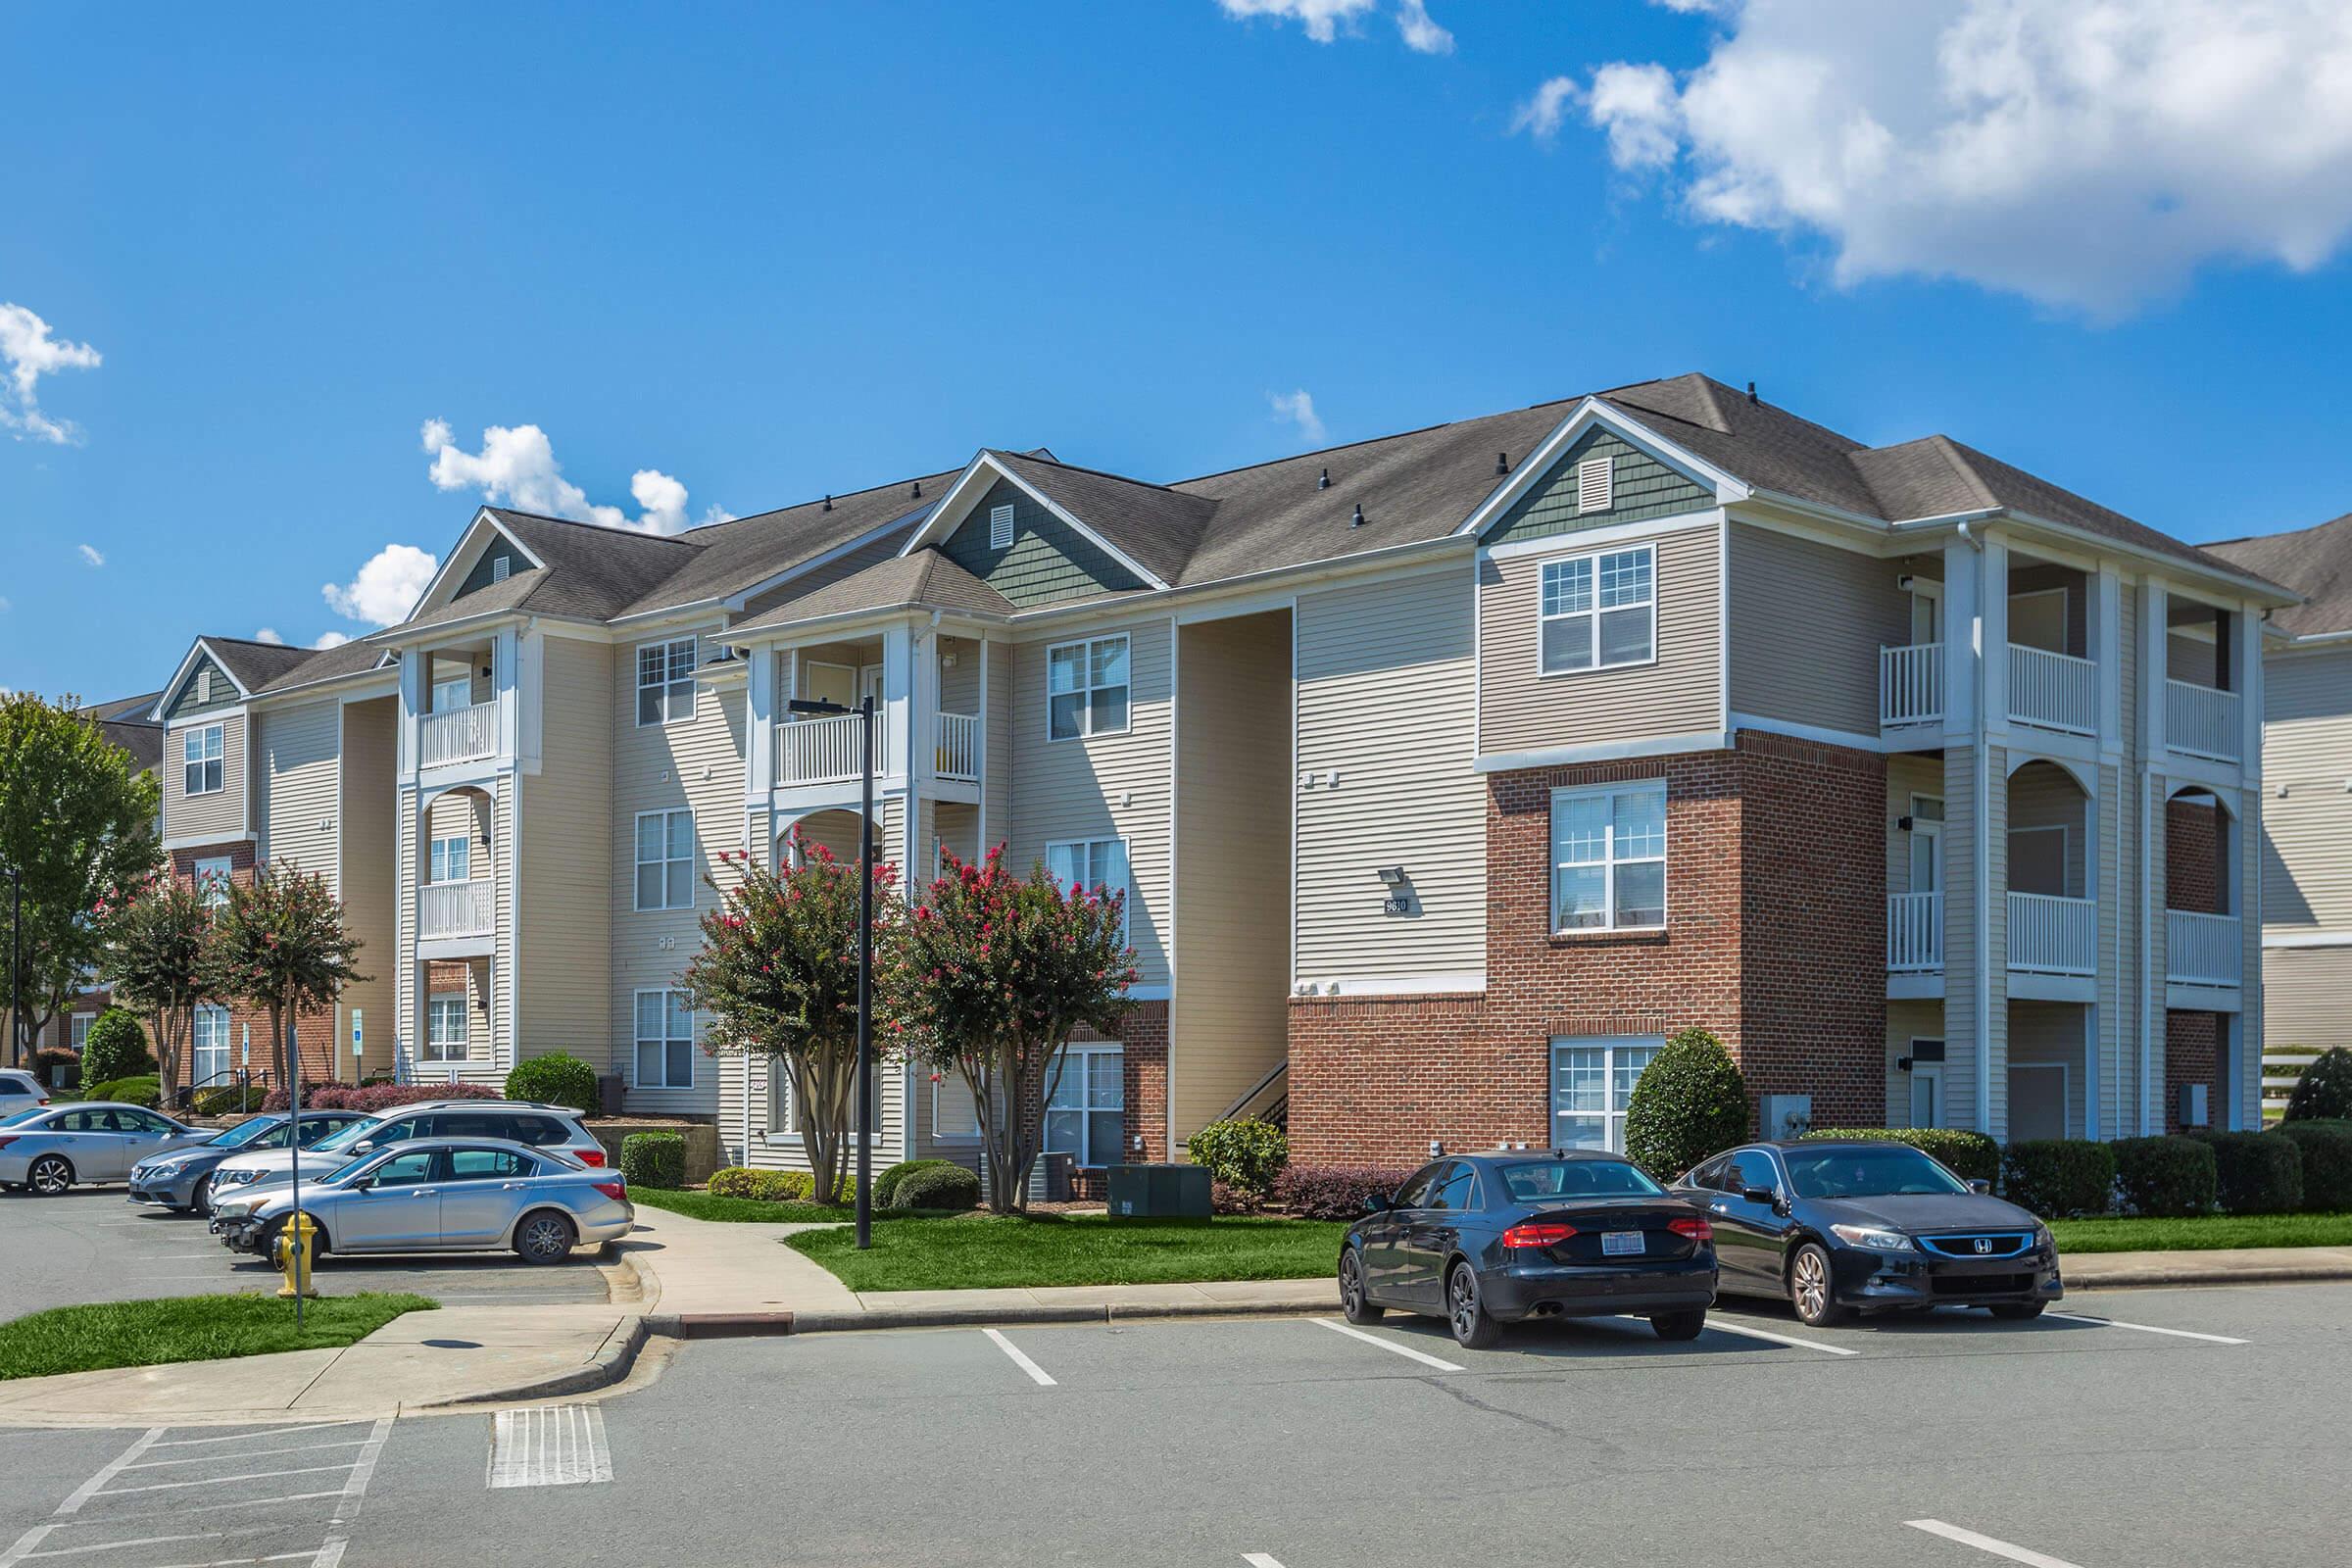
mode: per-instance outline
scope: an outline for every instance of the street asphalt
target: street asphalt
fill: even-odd
[[[2352,1384],[2352,1285],[2082,1293],[2043,1321],[2015,1325],[1962,1312],[1812,1331],[1767,1306],[1721,1311],[1696,1343],[1666,1346],[1641,1324],[1613,1321],[1517,1331],[1494,1352],[1463,1352],[1433,1323],[1393,1318],[1360,1337],[1307,1318],[856,1334],[686,1344],[657,1379],[536,1411],[404,1417],[382,1436],[369,1424],[214,1438],[217,1429],[139,1431],[56,1433],[13,1443],[0,1498],[0,1568],[143,1568],[268,1559],[370,1568],[646,1561],[676,1565],[1200,1565],[1204,1568],[1327,1568],[1496,1560],[1654,1568],[1659,1562],[2077,1568],[2340,1564],[2352,1521],[2342,1391]]]

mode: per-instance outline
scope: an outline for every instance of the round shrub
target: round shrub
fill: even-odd
[[[2150,1217],[2186,1217],[2212,1212],[2217,1202],[2218,1171],[2214,1149],[2205,1141],[2181,1136],[2157,1136],[2119,1140],[2112,1145],[2122,1201],[2126,1212]]]
[[[1989,1136],[1973,1131],[1947,1128],[1864,1128],[1856,1129],[1814,1129],[1804,1135],[1805,1141],[1886,1141],[1904,1144],[1929,1153],[1964,1179],[1993,1181],[2000,1174],[2001,1149]]]
[[[937,1158],[927,1158],[902,1161],[889,1166],[873,1179],[873,1205],[879,1207],[895,1206],[898,1185],[915,1170],[953,1166],[953,1161]]]
[[[2284,1113],[2284,1121],[2352,1119],[2352,1052],[2338,1046],[2323,1053],[2303,1069],[2291,1092]]]
[[[34,1066],[40,1083],[55,1088],[74,1088],[81,1082],[79,1056],[70,1048],[60,1046],[41,1047],[34,1053]]]
[[[1636,1082],[1628,1107],[1626,1130],[1627,1154],[1653,1175],[1671,1179],[1746,1137],[1750,1121],[1746,1086],[1737,1065],[1718,1038],[1704,1029],[1688,1029],[1672,1037]]]
[[[2300,1152],[2294,1140],[2275,1132],[2219,1132],[2203,1136],[2216,1156],[2218,1199],[2223,1211],[2234,1214],[2272,1214],[2292,1212],[2303,1206],[2303,1184]]]
[[[2116,1158],[2109,1144],[2084,1140],[2025,1140],[2008,1145],[2002,1160],[2002,1192],[2009,1200],[2044,1218],[2105,1214],[2112,1205],[2116,1175]]]
[[[601,1108],[596,1070],[587,1062],[565,1053],[557,1052],[526,1059],[515,1066],[506,1078],[505,1095],[508,1100],[535,1102],[566,1106],[592,1115]]]
[[[81,1082],[95,1084],[157,1073],[158,1063],[149,1046],[147,1035],[135,1015],[125,1008],[109,1007],[92,1021],[82,1049]]]
[[[1393,1196],[1412,1174],[1412,1167],[1344,1166],[1311,1166],[1290,1165],[1275,1178],[1272,1200],[1298,1217],[1322,1220],[1352,1220],[1363,1216],[1368,1196]]]
[[[627,1135],[622,1141],[619,1163],[620,1171],[627,1185],[651,1189],[673,1190],[682,1188],[686,1153],[685,1136],[672,1132],[644,1132]]]
[[[2311,1211],[2334,1213],[2352,1211],[2352,1122],[2337,1120],[2283,1121],[2275,1134],[2289,1139],[2298,1147],[2303,1184],[2303,1208]]]
[[[1262,1119],[1248,1117],[1210,1123],[1193,1134],[1186,1144],[1190,1160],[1208,1169],[1213,1184],[1223,1184],[1245,1208],[1261,1202],[1290,1157],[1287,1137],[1281,1129]]]
[[[951,1163],[931,1166],[907,1173],[897,1186],[895,1206],[904,1209],[968,1210],[977,1206],[980,1200],[979,1178],[974,1171]]]
[[[122,1102],[152,1108],[159,1107],[161,1095],[159,1078],[152,1074],[142,1074],[99,1083],[89,1088],[82,1096],[85,1101]]]
[[[811,1189],[811,1178],[805,1172],[729,1166],[714,1171],[706,1188],[713,1196],[764,1201],[806,1201]]]

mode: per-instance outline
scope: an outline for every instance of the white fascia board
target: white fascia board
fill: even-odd
[[[1897,520],[1888,526],[1897,535],[1934,534],[1982,520],[1997,520],[2031,531],[2046,534],[2087,550],[2094,561],[2101,554],[2121,557],[2167,578],[2169,586],[2175,593],[2196,581],[2229,583],[2236,596],[2251,597],[2268,606],[2282,608],[2305,602],[2302,596],[2237,572],[2202,566],[2191,561],[2070,524],[2005,507]],[[2212,599],[2219,608],[2236,608],[2230,599]],[[2208,598],[2215,591],[2207,587],[2201,595],[2191,588],[2192,597]]]
[[[156,722],[167,722],[167,710],[182,685],[192,674],[199,658],[209,658],[231,681],[242,695],[250,696],[210,647],[205,638],[199,637],[194,641],[149,711],[149,718]]]
[[[398,671],[378,665],[368,669],[347,672],[258,694],[251,701],[256,708],[282,706],[286,700],[317,692],[321,688],[346,686],[353,689],[343,694],[345,700],[359,700],[370,696],[397,693]],[[371,689],[379,686],[383,689],[380,694]]]
[[[191,728],[200,728],[222,722],[226,717],[235,716],[250,720],[252,710],[249,701],[228,707],[212,709],[198,714],[186,715],[166,722],[164,727],[168,746],[170,737]]]
[[[1481,755],[1473,761],[1476,772],[1485,773],[1568,765],[1589,762],[1642,759],[1728,749],[1733,739],[1728,732],[1712,731],[1621,742],[1604,742],[1542,750]]]
[[[1478,536],[1547,472],[1567,447],[1593,425],[1602,425],[1645,453],[1714,490],[1718,506],[1748,500],[1754,489],[1744,481],[1660,436],[1595,397],[1587,397],[1453,531],[1458,535]]]
[[[1723,508],[1716,507],[1661,517],[1600,526],[1479,548],[1482,558],[1497,561],[1583,553],[1624,542],[1651,539],[1668,534],[1721,526],[1727,514]]]
[[[1866,752],[1879,753],[1895,751],[1903,742],[1885,739],[1878,735],[1854,732],[1735,711],[1730,714],[1730,727],[1733,732],[1747,730],[1784,735],[1792,738]]]
[[[831,615],[748,629],[726,628],[711,635],[731,647],[748,648],[803,644],[817,640],[835,640],[840,632],[871,626],[877,630],[915,620],[929,621],[936,615],[940,626],[956,634],[980,635],[984,629],[1006,624],[1001,617],[987,617],[966,612],[940,611],[927,605],[902,604],[893,606],[843,612]]]
[[[952,534],[956,525],[975,508],[985,489],[980,482],[985,475],[1000,478],[1013,485],[1055,517],[1100,548],[1151,587],[1165,591],[1173,586],[1136,561],[1108,539],[997,461],[992,453],[982,450],[898,554],[903,557]]]
[[[509,607],[472,615],[422,625],[403,622],[368,635],[363,641],[391,648],[409,648],[439,641],[456,632],[469,632],[510,623],[531,623],[562,620],[580,626],[602,629],[605,623],[584,617],[553,616],[516,607]]]

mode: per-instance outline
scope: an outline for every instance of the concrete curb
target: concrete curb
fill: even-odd
[[[788,1332],[796,1334],[986,1326],[1100,1324],[1178,1318],[1323,1317],[1340,1310],[1336,1298],[1328,1302],[1264,1301],[1075,1304],[996,1305],[919,1309],[875,1309],[848,1312],[806,1312],[798,1314]]]
[[[494,1403],[518,1403],[584,1393],[605,1388],[627,1378],[651,1334],[647,1317],[630,1315],[616,1329],[594,1357],[580,1367],[543,1378],[415,1407],[420,1409],[445,1409]]]
[[[2120,1267],[2112,1271],[2083,1273],[2067,1266],[2061,1253],[2061,1274],[2069,1291],[2172,1287],[2210,1287],[2352,1281],[2352,1266],[2336,1265],[2238,1267],[2199,1267],[2187,1264],[2148,1265]]]
[[[652,1333],[670,1339],[690,1340],[782,1336],[795,1332],[796,1313],[789,1310],[767,1311],[658,1313],[643,1319]]]

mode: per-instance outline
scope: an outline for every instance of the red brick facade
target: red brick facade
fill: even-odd
[[[1130,1145],[1122,1156],[1131,1162],[1165,1162],[1173,1157],[1167,1144],[1167,1076],[1170,1010],[1165,999],[1135,1003],[1114,1037],[1081,1029],[1073,1038],[1081,1042],[1117,1038],[1121,1043],[1125,1135]],[[1076,1187],[1082,1197],[1103,1197],[1100,1174],[1079,1176]],[[1145,1142],[1140,1152],[1131,1146],[1139,1135]]]
[[[241,1064],[249,1068],[253,1081],[275,1087],[280,1078],[278,1053],[270,1044],[267,1009],[234,1006],[230,1007],[231,1070]],[[334,1014],[330,1012],[301,1016],[295,1022],[295,1033],[306,1084],[331,1080],[337,1063]],[[255,868],[254,845],[246,840],[214,846],[176,849],[170,853],[174,877],[191,878],[198,860],[225,858],[229,860],[232,886],[251,887]],[[183,1051],[183,1062],[177,1087],[184,1087],[193,1068],[191,1052]],[[250,1040],[250,1056],[244,1050]]]
[[[2166,906],[2171,909],[2204,913],[2222,913],[2220,896],[2222,818],[2219,806],[2201,799],[2177,799],[2167,803],[2164,845],[2166,879]]]
[[[1432,1139],[1462,1148],[1550,1139],[1549,1041],[1556,1036],[1665,1034],[1695,1025],[1715,1031],[1741,1063],[1751,1091],[1809,1093],[1818,1123],[1878,1125],[1885,1118],[1885,762],[1877,755],[1748,731],[1733,750],[1495,774],[1489,785],[1486,993],[1482,996],[1293,1001],[1290,1005],[1290,1124],[1294,1156],[1303,1162],[1414,1163]],[[1551,930],[1550,794],[1556,788],[1662,778],[1668,790],[1667,930],[1657,933],[1557,935]]]
[[[2180,1085],[2202,1083],[2208,1086],[2208,1125],[2217,1128],[2226,1125],[2226,1101],[2220,1073],[2223,1016],[2212,1012],[2170,1010],[2165,1015],[2164,1075],[2166,1131],[2176,1134],[2186,1130],[2180,1120]]]

